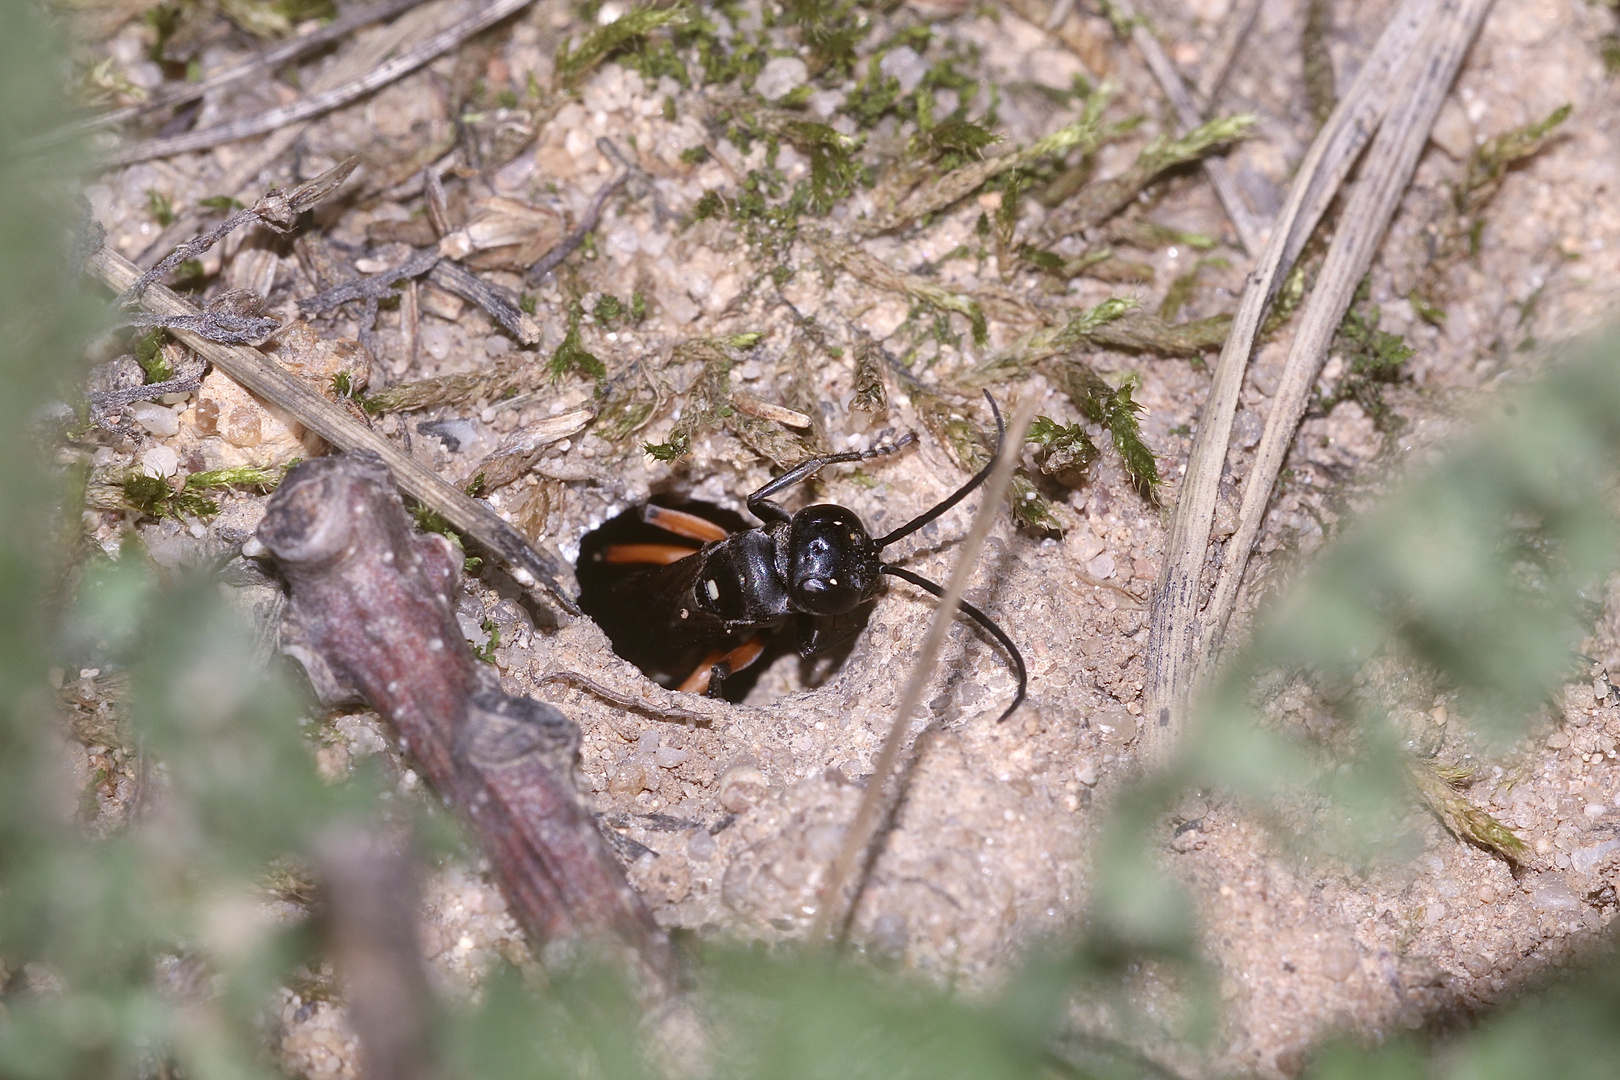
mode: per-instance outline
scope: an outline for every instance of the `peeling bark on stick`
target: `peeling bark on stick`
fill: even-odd
[[[415,533],[386,466],[374,454],[359,453],[305,462],[290,472],[273,497],[257,535],[287,576],[291,593],[282,647],[303,664],[318,694],[328,703],[362,698],[386,718],[441,796],[470,820],[513,910],[538,945],[579,938],[628,946],[656,991],[673,987],[677,968],[667,940],[627,881],[575,789],[572,778],[579,729],[551,705],[504,693],[493,670],[475,659],[455,620],[454,599],[462,558],[443,536]]]

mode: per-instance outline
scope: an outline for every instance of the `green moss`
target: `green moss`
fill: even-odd
[[[480,622],[480,627],[487,635],[487,639],[483,645],[471,647],[473,654],[480,660],[487,664],[494,664],[496,651],[500,644],[500,633],[498,625],[492,618],[485,618]]]
[[[1599,38],[1598,45],[1599,55],[1604,67],[1605,74],[1611,78],[1620,74],[1620,33],[1611,32],[1603,35]]]
[[[616,297],[607,293],[603,293],[593,306],[591,314],[597,323],[606,326],[621,318],[626,313],[626,305]]]
[[[1063,211],[1063,227],[1071,231],[1088,228],[1105,220],[1122,209],[1159,176],[1170,168],[1198,160],[1219,147],[1245,137],[1256,120],[1251,113],[1213,119],[1180,137],[1158,136],[1145,146],[1130,167],[1117,177],[1081,187]]]
[[[913,153],[946,170],[954,169],[970,162],[983,160],[985,150],[1000,140],[1000,136],[980,124],[964,119],[950,119],[919,132],[913,139]]]
[[[1263,322],[1260,333],[1260,338],[1268,338],[1284,325],[1302,303],[1308,289],[1311,275],[1303,258],[1287,272],[1270,302],[1270,307]]]
[[[218,505],[204,497],[174,489],[163,479],[140,471],[132,471],[126,475],[122,487],[125,499],[131,508],[149,517],[158,518],[188,514],[194,516],[210,515],[218,512]]]
[[[1060,522],[1053,512],[1050,502],[1039,492],[1033,480],[1025,470],[1017,469],[1009,482],[1008,496],[1011,512],[1019,527],[1038,534],[1061,534],[1063,530]]]
[[[207,274],[204,266],[200,259],[190,259],[182,261],[174,272],[174,287],[177,292],[193,292],[200,291],[206,283]]]
[[[548,362],[546,369],[552,381],[557,382],[573,372],[581,372],[601,380],[606,374],[605,365],[593,354],[584,348],[581,340],[580,327],[583,317],[583,308],[577,302],[571,305],[567,331]]]
[[[837,201],[851,193],[858,170],[855,153],[859,145],[857,141],[822,123],[806,121],[790,121],[779,126],[781,136],[810,158],[810,177],[808,190],[804,198],[795,197],[794,202],[819,215],[827,213]]]
[[[1408,294],[1408,301],[1419,318],[1435,327],[1444,327],[1448,314],[1442,309],[1429,301],[1415,289]]]
[[[1555,131],[1571,114],[1572,106],[1566,103],[1542,119],[1488,139],[1477,148],[1470,160],[1468,173],[1463,183],[1454,193],[1458,212],[1466,216],[1475,215],[1494,194],[1511,166],[1532,156],[1543,149]]]
[[[149,213],[160,226],[167,227],[175,220],[176,215],[170,198],[155,189],[149,188],[146,192]]]
[[[1025,441],[1037,444],[1035,460],[1042,473],[1069,487],[1077,487],[1082,484],[1099,454],[1098,449],[1080,424],[1065,426],[1045,415],[1035,417],[1028,430]]]
[[[1384,390],[1405,378],[1404,363],[1415,354],[1401,336],[1380,330],[1381,309],[1367,302],[1370,286],[1364,279],[1334,338],[1330,351],[1344,359],[1346,370],[1332,394],[1318,396],[1317,408],[1326,413],[1342,401],[1355,401],[1380,430],[1387,432],[1399,427],[1401,419],[1384,401]]]
[[[239,200],[227,195],[219,195],[204,198],[198,201],[198,206],[219,213],[227,213],[243,208],[243,204]]]
[[[1183,247],[1198,251],[1212,250],[1220,243],[1216,237],[1201,233],[1179,229],[1144,218],[1139,218],[1110,227],[1108,235],[1113,242],[1124,243],[1147,250],[1153,251],[1172,246]]]
[[[1133,399],[1134,382],[1129,380],[1116,388],[1111,387],[1087,365],[1072,361],[1064,365],[1064,386],[1071,399],[1087,418],[1108,429],[1127,476],[1140,495],[1154,502],[1160,481],[1155,457],[1142,438],[1139,419],[1142,408]]]
[[[1327,119],[1336,103],[1336,81],[1329,44],[1332,36],[1332,13],[1328,0],[1309,0],[1301,39],[1304,67],[1304,83],[1308,111],[1315,126],[1319,128]]]
[[[656,460],[668,462],[677,460],[687,455],[690,451],[690,437],[685,431],[675,431],[665,443],[644,443],[644,452]]]
[[[408,506],[416,526],[420,531],[435,533],[445,536],[452,544],[457,552],[463,553],[463,570],[470,573],[482,565],[482,558],[465,556],[465,545],[461,536],[443,515],[420,503],[411,502]]]
[[[166,331],[159,328],[153,328],[142,335],[133,346],[133,355],[145,374],[147,383],[167,382],[175,377],[175,371],[161,347],[167,339]]]
[[[812,75],[845,75],[854,68],[856,48],[870,31],[870,23],[865,13],[851,0],[786,0],[782,5],[784,21],[797,27],[801,44],[809,53],[808,59]]]
[[[640,41],[658,28],[683,24],[689,17],[684,4],[661,9],[650,5],[631,10],[612,23],[597,28],[584,35],[571,50],[566,43],[560,47],[556,59],[556,80],[560,86],[575,86],[604,60]]]
[[[1189,270],[1172,281],[1160,306],[1158,313],[1159,317],[1168,322],[1173,322],[1178,316],[1182,308],[1190,301],[1196,290],[1198,277],[1203,270],[1211,268],[1226,268],[1230,266],[1229,260],[1220,258],[1199,259]]]
[[[126,502],[131,508],[149,517],[158,518],[185,515],[201,517],[218,513],[219,508],[216,502],[198,493],[205,490],[232,487],[253,487],[264,491],[273,490],[280,480],[281,472],[250,467],[239,467],[191,474],[182,487],[175,489],[167,480],[139,471],[131,471],[123,478],[122,491]]]

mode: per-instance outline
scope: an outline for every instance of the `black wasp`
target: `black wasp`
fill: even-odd
[[[932,581],[880,559],[881,550],[929,524],[963,500],[988,477],[993,460],[952,495],[901,527],[875,540],[853,511],[835,504],[812,505],[793,513],[772,498],[815,476],[824,466],[890,455],[915,439],[908,434],[890,445],[810,458],[747,496],[747,508],[763,525],[750,527],[740,515],[709,507],[709,517],[652,503],[613,520],[583,539],[577,571],[581,586],[580,607],[603,627],[618,653],[658,681],[686,692],[718,694],[722,680],[760,659],[767,637],[792,626],[797,653],[807,659],[849,642],[864,625],[884,574],[902,579],[938,597],[944,590]],[[1017,694],[1000,719],[1011,715],[1025,699],[1027,679],[1022,655],[1007,634],[979,609],[964,601],[960,608],[1005,647],[1018,678]],[[1005,433],[1000,413],[991,399],[998,430],[998,450]],[[699,543],[698,547],[671,541],[673,537]]]

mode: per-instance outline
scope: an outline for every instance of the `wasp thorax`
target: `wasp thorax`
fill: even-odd
[[[835,615],[850,612],[870,596],[879,575],[878,547],[853,511],[841,506],[826,504],[808,507],[794,514],[790,524],[786,578],[792,599],[801,610],[820,615]]]

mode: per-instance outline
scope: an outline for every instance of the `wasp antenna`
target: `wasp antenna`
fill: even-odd
[[[996,458],[1001,454],[1005,433],[1005,427],[1002,416],[994,399],[987,389],[984,394],[991,408],[997,427],[997,444],[991,460],[963,486],[950,496],[933,508],[894,531],[875,541],[876,546],[880,549],[911,534],[937,519],[956,505],[986,480],[994,466]]]
[[[1014,700],[997,720],[998,725],[1014,713],[1025,700],[1027,689],[1027,676],[1025,664],[1020,651],[1008,635],[987,615],[975,606],[961,599],[958,604],[963,611],[996,639],[1007,652],[1017,674],[1018,686]],[[928,579],[892,564],[882,564],[879,572],[897,577],[927,591],[937,598],[943,597],[944,589]]]

